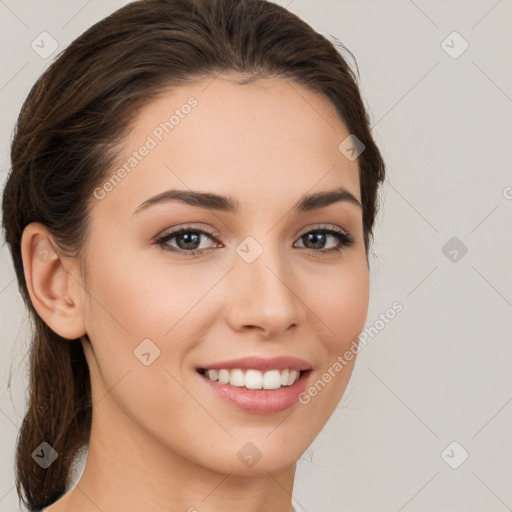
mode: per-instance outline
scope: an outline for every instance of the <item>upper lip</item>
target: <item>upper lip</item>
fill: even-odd
[[[302,371],[311,369],[312,365],[306,360],[291,356],[280,356],[271,358],[267,358],[255,356],[248,356],[250,357],[245,357],[212,363],[199,367],[203,369],[233,369],[237,368],[242,369],[254,369],[262,371],[275,369],[280,370],[288,369]]]

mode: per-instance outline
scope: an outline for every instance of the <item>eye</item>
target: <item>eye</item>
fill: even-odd
[[[187,256],[192,256],[202,253],[213,247],[204,246],[200,243],[205,239],[209,239],[219,244],[218,234],[216,233],[190,227],[181,227],[166,234],[156,239],[154,242],[164,250],[173,252]],[[321,226],[313,230],[308,231],[299,237],[299,241],[303,241],[303,247],[311,253],[325,255],[335,252],[340,252],[346,247],[351,246],[354,242],[353,237],[348,233],[338,228],[334,227]],[[329,237],[337,241],[338,245],[328,248],[323,247],[329,239]]]
[[[183,227],[170,232],[155,241],[162,249],[183,254],[187,256],[192,256],[205,250],[205,247],[201,247],[201,238],[207,237],[216,241],[216,234],[189,227]],[[168,243],[175,238],[178,247],[174,247]]]
[[[299,238],[300,241],[313,247],[313,249],[306,247],[311,252],[318,253],[323,255],[335,252],[340,252],[346,247],[353,245],[354,241],[353,237],[348,233],[336,227],[331,227],[323,226],[316,229],[308,231]],[[338,241],[338,245],[327,249],[323,248],[329,237],[333,238]]]

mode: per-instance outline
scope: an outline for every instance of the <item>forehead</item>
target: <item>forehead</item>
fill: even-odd
[[[360,200],[358,161],[349,161],[337,148],[349,133],[330,102],[320,95],[294,82],[278,78],[263,78],[244,85],[234,83],[234,75],[206,78],[197,82],[167,90],[141,110],[121,146],[122,150],[116,167],[106,176],[106,180],[123,167],[122,180],[116,179],[101,205],[115,214],[129,215],[144,200],[167,189],[175,188],[207,191],[235,197],[243,208],[261,208],[263,200],[268,206],[285,202],[294,204],[300,196],[342,185]]]

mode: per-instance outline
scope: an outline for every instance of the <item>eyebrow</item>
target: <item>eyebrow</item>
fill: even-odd
[[[135,214],[148,208],[153,205],[170,202],[177,201],[193,206],[229,213],[237,213],[240,209],[240,205],[238,201],[228,196],[224,196],[213,193],[188,190],[182,190],[173,189],[164,192],[148,199],[139,205],[133,213]],[[362,208],[360,201],[349,191],[342,186],[330,191],[320,192],[310,195],[302,196],[292,210],[298,212],[304,212],[319,209],[340,202],[347,202]]]

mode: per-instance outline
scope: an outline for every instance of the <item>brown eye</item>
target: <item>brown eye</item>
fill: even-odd
[[[338,252],[342,251],[344,247],[348,247],[354,243],[354,239],[346,232],[333,228],[321,228],[309,231],[301,236],[300,239],[304,245],[305,248],[317,253],[330,253],[334,251]],[[337,246],[325,249],[324,246],[328,243],[329,237],[336,239],[339,242]]]
[[[203,238],[208,238],[216,241],[213,234],[202,230],[190,228],[181,228],[171,232],[156,240],[156,242],[162,249],[187,255],[195,255],[196,253],[200,253],[207,249],[207,247],[200,247]],[[177,248],[168,243],[175,238]]]
[[[187,256],[191,256],[205,252],[214,247],[200,246],[204,239],[209,239],[219,244],[216,234],[199,229],[188,227],[182,227],[166,234],[155,241],[162,249]],[[299,239],[303,245],[298,247],[304,248],[315,254],[329,254],[333,252],[341,252],[344,248],[354,244],[354,239],[346,232],[336,228],[321,227],[317,229],[306,232]],[[336,240],[338,245],[328,248],[324,248],[331,238]],[[175,240],[174,244],[169,243],[173,240]]]

